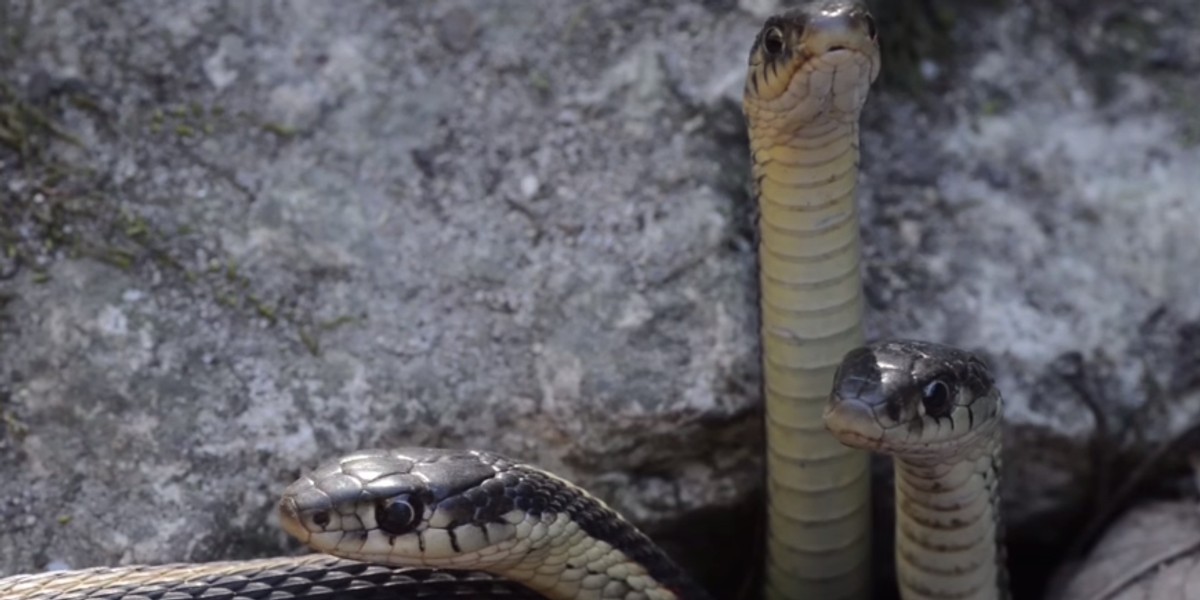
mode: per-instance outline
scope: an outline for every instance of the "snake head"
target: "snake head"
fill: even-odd
[[[1001,399],[987,366],[973,354],[956,348],[925,342],[901,340],[883,342],[855,349],[846,354],[835,375],[832,392],[824,414],[825,427],[846,445],[914,459],[925,457],[935,460],[950,453],[968,452],[989,438],[1001,420]]]
[[[364,450],[324,463],[285,489],[278,508],[282,527],[314,550],[353,560],[389,566],[427,567],[487,572],[520,583],[550,598],[702,598],[704,594],[675,564],[643,534],[588,492],[546,471],[487,452],[416,448]],[[431,589],[429,598],[460,596]],[[687,590],[672,596],[667,590]]]
[[[767,125],[778,131],[793,131],[797,125],[807,125],[823,114],[845,122],[855,120],[880,69],[880,56],[874,20],[862,4],[852,0],[819,0],[769,18],[755,39],[750,54],[744,97],[744,108],[752,126]]]
[[[279,504],[280,522],[285,531],[316,550],[348,558],[392,564],[436,564],[470,555],[486,548],[504,548],[531,514],[526,504],[536,495],[514,493],[522,481],[507,460],[487,453],[412,448],[389,450],[362,450],[323,464],[286,488]]]

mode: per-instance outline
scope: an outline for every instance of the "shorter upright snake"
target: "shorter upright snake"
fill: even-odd
[[[901,594],[905,600],[995,600],[1009,597],[998,492],[1000,465],[1002,401],[987,366],[972,354],[955,348],[918,341],[886,341],[850,351],[840,364],[824,417],[827,428],[845,445],[894,455],[896,502],[896,562]]]

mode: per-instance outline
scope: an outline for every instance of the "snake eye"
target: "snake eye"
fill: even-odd
[[[872,16],[868,15],[864,15],[864,19],[867,30],[868,35],[871,40],[874,41],[877,39],[877,26],[875,21]]]
[[[327,511],[320,511],[313,514],[311,518],[313,524],[319,527],[324,528],[330,524],[331,520],[331,514]]]
[[[376,522],[383,531],[396,535],[402,535],[413,531],[419,523],[423,514],[423,508],[421,503],[416,497],[405,494],[383,499],[376,502],[375,513]]]
[[[922,391],[922,401],[926,414],[932,417],[937,418],[943,417],[947,415],[952,407],[951,395],[949,386],[941,380],[933,380],[924,387]]]
[[[763,42],[763,49],[768,56],[777,56],[783,52],[785,47],[783,32],[777,27],[771,27],[764,33]]]

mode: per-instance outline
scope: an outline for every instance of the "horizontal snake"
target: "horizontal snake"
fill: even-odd
[[[767,400],[769,521],[767,596],[829,599],[862,596],[869,587],[866,454],[846,447],[897,454],[897,558],[903,595],[906,599],[1001,598],[1007,591],[996,504],[999,397],[983,364],[955,349],[911,342],[860,348],[862,304],[856,212],[853,203],[858,157],[858,114],[879,68],[874,22],[860,4],[841,0],[818,2],[767,20],[752,46],[744,105],[750,132],[759,215],[765,394]],[[264,598],[270,600],[374,600],[540,598],[559,600],[706,600],[711,597],[644,534],[588,492],[544,470],[486,452],[413,448],[360,451],[323,464],[287,489],[278,507],[283,529],[323,554],[255,560],[86,569],[0,578],[0,600],[179,600]]]

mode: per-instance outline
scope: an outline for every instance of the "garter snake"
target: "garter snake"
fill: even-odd
[[[763,383],[767,446],[767,558],[764,593],[769,600],[862,599],[870,594],[871,550],[870,480],[868,454],[842,445],[825,430],[821,415],[841,356],[863,342],[863,294],[856,196],[859,155],[859,118],[869,90],[881,70],[875,22],[859,1],[825,0],[768,19],[752,46],[743,103],[749,134],[758,222],[758,250]]]
[[[895,558],[901,595],[904,600],[999,600],[1009,597],[1001,521],[999,492],[1002,398],[986,365],[971,353],[951,347],[924,342],[898,340],[874,344],[848,352],[837,373],[823,420],[836,437],[849,446],[894,455],[896,502],[896,541]]]

